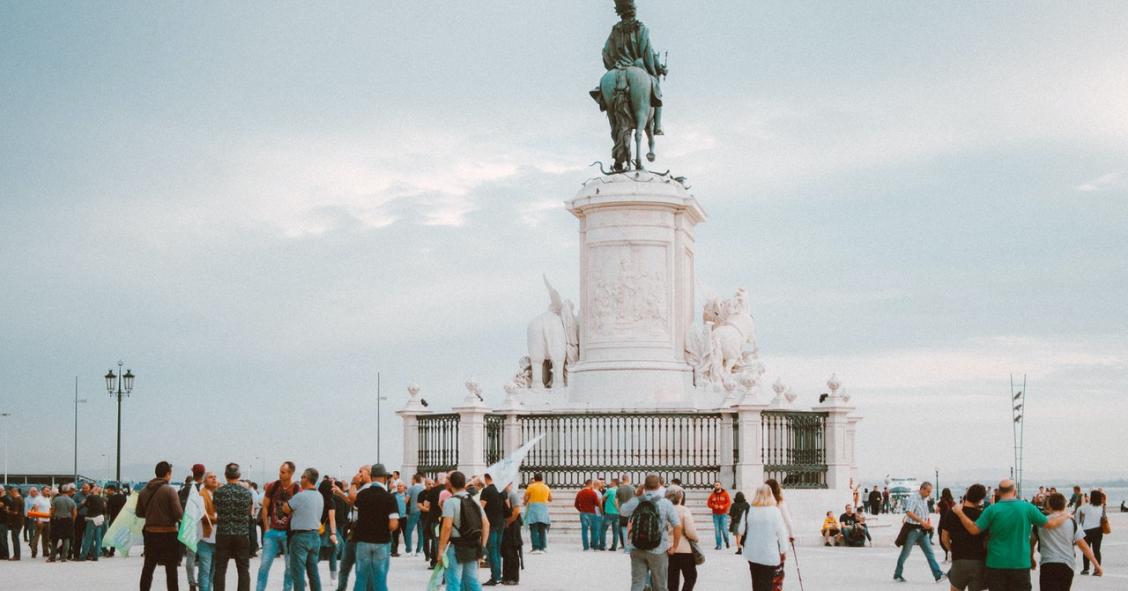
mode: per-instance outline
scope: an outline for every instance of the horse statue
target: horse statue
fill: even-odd
[[[655,161],[655,135],[663,135],[661,120],[662,103],[659,77],[667,74],[667,66],[660,62],[650,43],[648,28],[635,18],[636,9],[633,0],[616,0],[616,11],[622,20],[614,26],[603,48],[603,62],[607,71],[601,78],[599,86],[590,93],[602,110],[607,112],[614,144],[612,152],[614,172],[624,172],[632,163],[636,170],[642,170],[641,153],[642,133],[646,133],[648,141],[647,161]],[[632,131],[634,142],[633,160],[630,142]]]
[[[715,381],[731,375],[740,367],[755,360],[757,353],[755,337],[755,323],[748,311],[747,291],[739,288],[734,297],[726,300],[713,299],[706,303],[703,312],[703,320],[706,326],[712,326],[708,356],[703,357],[707,364],[707,372]]]

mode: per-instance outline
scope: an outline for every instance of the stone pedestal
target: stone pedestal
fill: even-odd
[[[580,360],[569,372],[569,400],[576,404],[600,407],[620,406],[642,400],[661,406],[692,406],[693,373],[685,358],[685,336],[694,316],[694,226],[706,219],[699,204],[681,184],[666,177],[643,172],[598,177],[586,183],[576,197],[568,203],[569,211],[580,220],[581,276]]]

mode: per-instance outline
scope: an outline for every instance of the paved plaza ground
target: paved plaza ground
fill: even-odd
[[[892,544],[893,528],[888,525],[874,529],[876,546],[863,548],[829,548],[818,545],[814,536],[807,536],[797,549],[806,591],[827,591],[887,589],[902,591],[921,589],[948,589],[948,583],[934,584],[923,557],[917,549],[906,564],[905,575],[909,583],[894,583],[891,579],[898,551]],[[578,536],[550,537],[548,554],[527,557],[520,588],[541,591],[572,591],[589,586],[600,589],[629,589],[629,559],[620,552],[581,552]],[[97,562],[46,564],[41,558],[33,561],[26,557],[21,562],[0,562],[0,578],[4,589],[29,590],[64,588],[100,591],[135,589],[142,561],[138,557],[107,559]],[[1110,514],[1114,533],[1105,539],[1103,551],[1107,574],[1102,578],[1077,576],[1073,589],[1121,591],[1128,588],[1128,514]],[[707,562],[699,568],[698,591],[750,589],[747,563],[730,552],[713,551],[711,543],[706,545]],[[421,558],[400,557],[393,560],[389,586],[394,590],[407,589],[424,590],[430,573]],[[784,588],[798,590],[794,556],[790,556]],[[275,562],[268,590],[282,590],[281,565]],[[153,589],[164,589],[164,574],[158,570]],[[328,566],[324,561],[321,565],[324,588],[328,589]],[[181,590],[187,591],[188,587],[181,567]],[[234,589],[234,572],[229,572],[229,589]],[[252,578],[257,571],[258,561],[252,559]]]

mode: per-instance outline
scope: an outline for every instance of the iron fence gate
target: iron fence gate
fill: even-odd
[[[454,413],[440,414],[422,415],[418,416],[418,472],[429,477],[435,477],[438,473],[448,472],[458,468],[458,459],[460,414]]]
[[[533,473],[542,473],[548,485],[563,488],[579,488],[587,479],[617,477],[624,473],[630,475],[633,482],[640,482],[646,474],[656,473],[668,480],[678,477],[685,488],[706,489],[719,479],[721,466],[721,413],[700,413],[657,414],[624,412],[618,413],[538,414],[518,416],[521,440],[527,441],[544,434],[544,439],[530,451],[522,466],[522,482],[527,484]]]
[[[826,477],[827,472],[825,431],[827,412],[764,411],[760,414],[763,430],[762,455],[765,478],[774,478],[785,488],[827,488]]]
[[[485,431],[485,464],[488,466],[495,464],[504,458],[504,431],[505,415],[487,414],[484,419]]]

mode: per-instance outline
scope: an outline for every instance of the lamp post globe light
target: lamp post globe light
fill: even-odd
[[[122,399],[129,396],[133,388],[134,375],[130,369],[126,369],[122,374],[123,361],[118,361],[118,374],[115,374],[111,368],[105,376],[107,390],[112,398],[116,396],[117,402],[117,427],[116,464],[115,479],[120,485],[121,481],[121,410]]]

